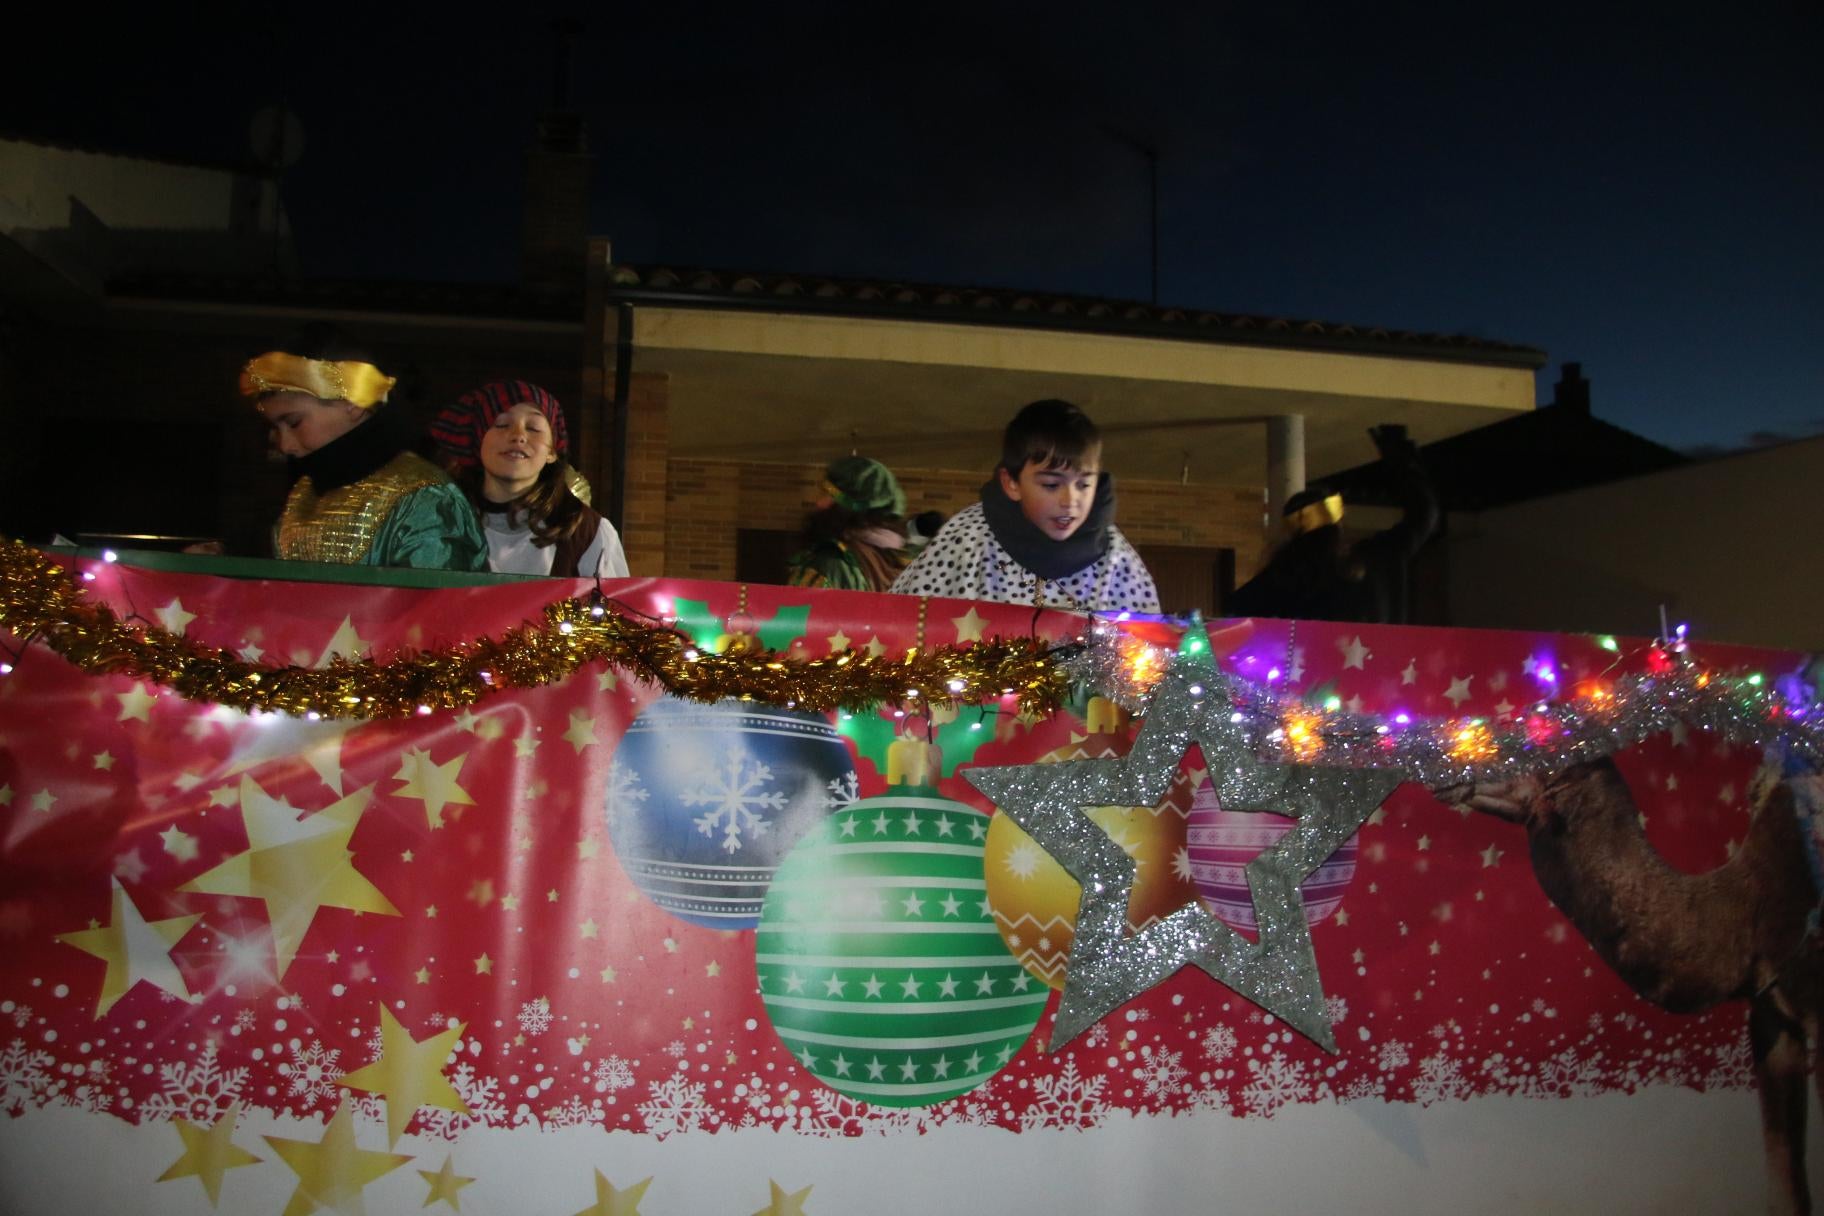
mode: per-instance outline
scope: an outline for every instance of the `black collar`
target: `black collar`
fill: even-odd
[[[367,420],[307,456],[289,459],[287,463],[293,480],[309,476],[316,491],[320,494],[360,481],[384,466],[408,446],[393,410],[382,409]]]
[[[1000,485],[998,475],[984,484],[980,492],[985,518],[997,542],[1026,570],[1049,581],[1068,577],[1098,562],[1108,551],[1115,508],[1113,476],[1105,472],[1098,477],[1097,490],[1088,518],[1070,537],[1062,541],[1054,540],[1026,518],[1018,503],[1009,498]]]

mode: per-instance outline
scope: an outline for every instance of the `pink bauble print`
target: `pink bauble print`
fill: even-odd
[[[1231,927],[1252,934],[1257,926],[1245,872],[1245,866],[1294,827],[1296,819],[1271,813],[1224,810],[1207,776],[1196,791],[1187,822],[1188,855],[1193,880],[1201,897],[1219,919]],[[1359,835],[1353,835],[1300,885],[1308,924],[1316,925],[1336,912],[1356,871]]]

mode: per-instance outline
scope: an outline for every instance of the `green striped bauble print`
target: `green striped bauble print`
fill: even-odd
[[[927,1105],[962,1094],[982,1084],[1014,1057],[1039,1021],[1050,993],[1005,949],[987,900],[983,870],[988,816],[927,789],[911,789],[851,803],[801,840],[778,868],[764,901],[755,939],[758,986],[773,1027],[784,1045],[817,1080],[857,1100],[894,1107]]]

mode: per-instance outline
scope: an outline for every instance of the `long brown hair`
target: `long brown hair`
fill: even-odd
[[[535,547],[548,547],[573,534],[586,518],[585,504],[569,489],[567,465],[560,460],[546,464],[532,486],[509,503],[495,503],[485,498],[482,493],[483,471],[478,465],[466,468],[456,480],[478,513],[506,511],[511,519],[524,517],[532,533]]]

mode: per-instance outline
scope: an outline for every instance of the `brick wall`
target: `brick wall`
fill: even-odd
[[[676,577],[726,580],[735,577],[737,529],[796,530],[814,503],[822,478],[822,466],[686,459],[669,459],[665,514],[664,574]],[[1261,559],[1264,542],[1260,488],[1124,481],[1119,486],[1118,524],[1134,544],[1235,549],[1238,578],[1250,577]],[[949,516],[977,499],[983,472],[908,468],[894,470],[907,496],[909,515],[936,508]],[[635,537],[628,536],[630,555]]]

